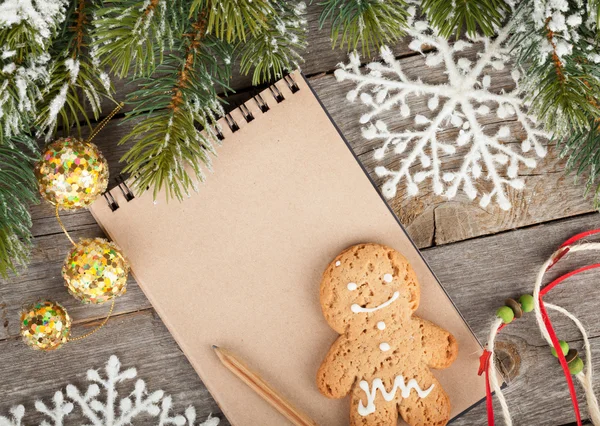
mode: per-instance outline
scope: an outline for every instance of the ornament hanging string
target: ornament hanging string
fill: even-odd
[[[109,319],[113,313],[115,305],[115,298],[113,298],[111,304],[109,311],[106,316],[100,324],[95,328],[89,332],[83,335],[76,337],[67,339],[70,342],[81,340],[91,336],[105,326]]]
[[[105,126],[120,110],[125,104],[124,102],[120,102],[99,124],[92,132],[86,141],[88,143],[92,141],[92,140]]]
[[[106,125],[123,107],[125,104],[124,102],[120,102],[99,124],[95,127],[89,137],[87,138],[86,143],[90,143],[93,139]],[[59,215],[59,204],[56,202],[55,215],[60,226],[62,230],[72,244],[76,247],[76,244],[69,234],[62,221]]]
[[[62,273],[67,289],[72,296],[84,303],[102,304],[110,300],[112,304],[107,314],[97,327],[79,337],[71,337],[71,318],[65,308],[57,302],[49,300],[41,300],[24,308],[21,314],[21,334],[26,344],[35,349],[46,351],[56,350],[67,342],[85,339],[103,328],[113,314],[116,298],[126,292],[127,278],[130,267],[119,247],[114,243],[102,238],[85,238],[76,243],[70,236],[59,215],[60,209],[73,210],[87,207],[97,200],[108,186],[108,163],[92,140],[125,104],[121,103],[103,119],[91,133],[86,141],[72,137],[61,138],[47,145],[35,169],[40,195],[55,206],[55,214],[60,227],[74,248],[69,252],[63,264]]]
[[[55,209],[55,215],[59,224],[59,225],[66,236],[72,244],[74,246],[76,246],[76,244],[68,232],[63,223],[59,215],[59,204],[56,204]]]
[[[581,426],[581,416],[576,393],[567,361],[546,310],[546,307],[557,311],[570,318],[577,326],[584,338],[587,360],[587,376],[580,372],[576,376],[584,387],[590,415],[595,424],[600,424],[600,411],[597,400],[593,392],[591,381],[592,370],[589,343],[586,332],[581,323],[575,316],[559,306],[543,303],[543,296],[568,278],[589,270],[600,268],[600,263],[588,265],[572,271],[559,277],[541,289],[541,283],[546,272],[568,253],[589,250],[600,250],[600,243],[586,243],[573,246],[574,243],[586,237],[600,233],[600,229],[595,229],[578,234],[566,240],[552,256],[541,267],[536,280],[533,297],[535,312],[542,336],[554,347],[568,385],[572,403],[578,425]],[[498,382],[494,364],[493,343],[496,336],[507,324],[501,319],[497,318],[492,325],[488,345],[491,350],[485,349],[480,358],[479,376],[485,372],[486,402],[488,425],[494,426],[494,414],[490,381],[499,399],[506,425],[513,425],[506,401]]]

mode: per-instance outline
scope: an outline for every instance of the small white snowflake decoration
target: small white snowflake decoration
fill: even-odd
[[[493,198],[502,209],[507,210],[511,207],[506,187],[521,190],[525,184],[518,176],[519,166],[536,167],[536,158],[544,157],[547,152],[541,140],[550,136],[536,126],[535,118],[527,115],[519,84],[519,73],[516,69],[511,72],[514,88],[497,92],[489,91],[493,72],[502,70],[509,64],[509,51],[506,45],[509,32],[507,27],[500,31],[495,39],[481,37],[457,41],[452,45],[432,29],[426,21],[415,21],[407,32],[413,38],[408,48],[423,54],[427,68],[443,66],[448,80],[444,83],[427,83],[427,75],[413,79],[409,78],[388,47],[381,48],[382,62],[369,63],[364,74],[357,53],[351,54],[349,64],[341,64],[334,74],[338,81],[350,80],[356,86],[346,94],[349,101],[359,100],[369,109],[360,118],[360,122],[367,125],[361,130],[366,139],[382,142],[374,155],[376,160],[382,160],[388,155],[397,155],[399,167],[389,168],[381,165],[375,168],[376,175],[385,179],[381,190],[386,198],[395,197],[398,185],[403,182],[409,195],[418,194],[418,183],[430,178],[434,194],[452,199],[461,188],[470,199],[475,199],[480,191],[480,205],[485,208]],[[424,96],[430,115],[415,114],[412,127],[390,132],[391,125],[378,118],[382,113],[394,109],[403,119],[412,116],[407,98]],[[491,115],[500,119],[519,122],[524,137],[519,148],[505,143],[511,135],[510,127],[505,124],[491,135],[482,118]],[[460,150],[464,152],[459,169],[444,169],[442,160],[453,156]],[[441,141],[440,132],[458,132],[454,143]],[[482,178],[491,181],[491,190],[481,191],[475,183]],[[470,59],[463,52],[472,50],[481,45],[475,61]],[[410,12],[414,17],[415,9],[411,8]],[[424,53],[425,46],[431,51]]]
[[[210,416],[205,422],[196,424],[196,411],[191,405],[186,409],[184,415],[171,415],[172,399],[161,390],[151,392],[147,390],[145,382],[141,379],[137,380],[131,393],[119,397],[117,390],[117,384],[136,378],[137,374],[135,367],[122,371],[120,362],[116,356],[111,356],[105,368],[105,377],[101,376],[98,370],[88,370],[87,379],[91,383],[83,394],[75,385],[67,385],[66,390],[66,395],[61,391],[55,392],[51,407],[39,399],[35,403],[35,409],[49,419],[41,421],[40,426],[63,426],[76,423],[69,422],[69,416],[78,411],[90,422],[84,426],[124,426],[134,424],[141,424],[138,418],[143,415],[146,419],[143,424],[148,425],[165,426],[169,425],[180,426],[216,426],[220,423],[218,418]],[[25,410],[23,404],[10,409],[10,417],[0,416],[0,426],[24,426],[23,419],[25,415]],[[151,423],[147,422],[149,417],[157,419]]]

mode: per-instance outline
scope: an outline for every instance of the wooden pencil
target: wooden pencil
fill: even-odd
[[[285,399],[257,374],[250,369],[230,352],[213,344],[213,349],[223,365],[246,384],[284,416],[293,424],[297,426],[317,426],[317,424],[303,413],[294,407],[290,402]]]

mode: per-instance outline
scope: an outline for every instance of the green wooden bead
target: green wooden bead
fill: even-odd
[[[560,340],[559,343],[562,351],[564,356],[566,356],[569,351],[569,346],[567,342],[563,340]],[[551,349],[553,356],[558,358],[557,352],[555,348],[553,346]]]
[[[529,312],[533,311],[534,307],[534,300],[533,296],[528,294],[523,294],[519,299],[519,301],[524,312]]]
[[[513,321],[514,317],[514,313],[512,309],[510,307],[506,306],[501,306],[496,312],[496,314],[498,318],[502,319],[503,323],[507,324]]]
[[[577,357],[571,361],[568,365],[570,373],[574,375],[578,374],[579,373],[583,370],[584,366],[584,364],[581,358]]]

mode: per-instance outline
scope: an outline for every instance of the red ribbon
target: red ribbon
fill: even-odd
[[[542,317],[553,345],[556,351],[566,380],[568,385],[570,395],[578,426],[582,426],[580,412],[576,393],[571,375],[564,355],[560,346],[560,344],[548,315],[542,299],[549,291],[565,280],[582,272],[600,267],[600,263],[588,265],[563,275],[553,281],[541,290],[539,300]],[[491,352],[485,349],[480,358],[480,367],[478,372],[478,376],[485,372],[486,398],[487,417],[489,426],[494,426],[494,416],[492,398],[489,379],[491,373],[489,360],[491,356]],[[550,269],[554,265],[570,251],[569,246],[581,239],[594,234],[600,233],[600,229],[596,229],[577,234],[561,244],[560,248],[561,250],[557,251],[546,270]],[[506,324],[502,324],[497,331],[498,333]]]
[[[543,302],[540,296],[540,310],[550,338],[558,356],[565,378],[567,382],[572,403],[577,423],[578,426],[582,426],[580,412],[575,389],[570,371],[558,339],[548,316]],[[587,362],[591,362],[591,360],[586,360]]]

